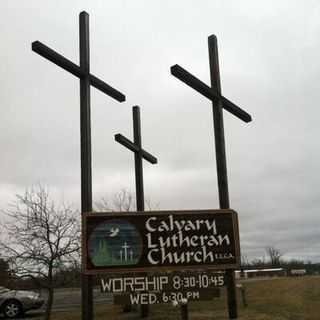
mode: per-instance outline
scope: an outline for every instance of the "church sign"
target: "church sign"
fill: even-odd
[[[166,211],[133,212],[129,213],[120,212],[96,213],[85,213],[83,219],[83,269],[86,274],[92,274],[122,272],[151,272],[155,271],[197,269],[205,268],[220,269],[238,268],[240,260],[239,238],[237,213],[232,210],[225,209],[221,210]]]
[[[174,301],[182,302],[185,299],[195,301],[211,300],[215,297],[220,297],[220,287],[225,286],[226,282],[224,273],[220,271],[210,270],[205,270],[199,271],[194,270],[190,271],[172,271],[157,273],[153,273],[139,272],[107,274],[101,276],[100,281],[101,292],[107,294],[113,293],[113,300],[114,304],[147,304],[170,303]]]

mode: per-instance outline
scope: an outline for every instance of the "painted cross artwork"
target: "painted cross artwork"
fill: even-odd
[[[90,258],[94,266],[124,266],[137,264],[141,256],[142,250],[142,240],[140,235],[134,225],[127,222],[114,219],[98,225],[93,231],[90,236],[88,244],[88,250]]]

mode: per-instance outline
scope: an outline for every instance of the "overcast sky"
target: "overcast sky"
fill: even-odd
[[[154,165],[144,162],[145,194],[162,209],[198,209],[219,208],[214,148],[211,102],[169,74],[170,66],[178,63],[209,85],[209,70],[207,37],[214,33],[218,38],[222,94],[251,114],[254,120],[248,125],[224,111],[229,186],[231,207],[239,213],[242,252],[251,258],[263,256],[265,246],[273,245],[280,249],[287,258],[300,258],[320,263],[320,205],[318,168],[320,164],[319,129],[320,23],[320,1],[217,1],[166,1],[134,0],[86,1],[0,0],[1,17],[0,26],[1,121],[0,204],[3,209],[14,199],[14,195],[39,182],[48,186],[54,198],[72,203],[80,208],[79,80],[65,71],[31,51],[31,42],[38,40],[75,62],[79,62],[78,17],[80,11],[86,10],[90,15],[91,72],[126,95],[127,101],[121,104],[93,88],[91,92],[93,167],[93,199],[113,194],[123,188],[134,191],[134,169],[133,154],[113,140],[114,133],[121,133],[132,140],[132,105],[141,106],[143,147],[158,158],[158,164]]]

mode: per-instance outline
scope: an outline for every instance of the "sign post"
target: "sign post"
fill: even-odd
[[[237,117],[245,122],[249,122],[252,120],[250,115],[227,99],[221,95],[221,89],[218,55],[217,39],[215,35],[211,35],[208,39],[209,57],[210,67],[211,87],[209,87],[191,74],[178,65],[172,66],[171,69],[171,73],[176,77],[206,97],[212,101],[214,128],[217,173],[218,181],[219,201],[221,210],[230,208],[227,173],[223,117],[222,107]],[[229,319],[235,319],[238,317],[237,312],[237,305],[235,283],[234,270],[226,270]]]
[[[81,144],[81,213],[92,211],[92,173],[91,132],[90,99],[90,85],[91,85],[118,101],[121,102],[125,101],[125,96],[121,93],[90,73],[89,27],[89,15],[85,12],[81,12],[79,16],[80,58],[80,66],[75,64],[50,48],[38,41],[32,42],[32,50],[50,61],[74,75],[80,79],[80,122]],[[93,298],[92,279],[90,275],[83,274],[81,280],[81,292],[82,320],[93,320]]]

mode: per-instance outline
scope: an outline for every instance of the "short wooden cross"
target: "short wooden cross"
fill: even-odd
[[[141,137],[141,132],[140,109],[138,106],[133,106],[133,122],[134,142],[132,142],[121,134],[117,134],[114,136],[116,141],[124,146],[133,152],[135,157],[135,173],[136,191],[136,195],[137,211],[144,211],[144,196],[143,177],[143,173],[142,158],[153,164],[157,164],[157,158],[156,158],[142,148]]]
[[[132,108],[133,116],[133,121],[134,143],[122,135],[121,134],[117,134],[114,136],[116,141],[124,146],[133,152],[134,152],[135,164],[135,173],[136,195],[136,207],[137,211],[144,211],[144,192],[143,171],[142,158],[153,164],[157,164],[157,158],[156,158],[142,148],[141,135],[141,128],[140,109],[137,105]],[[141,318],[147,317],[149,313],[149,309],[148,305],[141,305]]]

